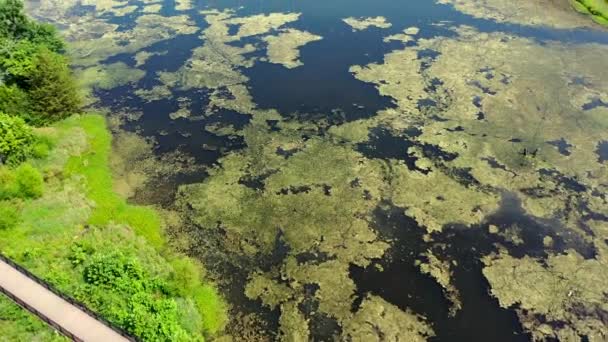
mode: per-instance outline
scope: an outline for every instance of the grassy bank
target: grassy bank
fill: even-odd
[[[595,22],[602,25],[608,26],[608,0],[571,0],[572,6],[578,11],[582,13],[590,15]]]
[[[40,196],[6,199],[0,203],[2,210],[16,213],[14,221],[0,230],[0,251],[61,290],[141,339],[153,341],[200,340],[221,330],[225,321],[224,304],[212,286],[205,283],[200,271],[201,267],[189,258],[171,253],[163,240],[161,218],[153,208],[129,205],[126,201],[112,191],[112,176],[109,164],[111,149],[111,135],[107,128],[103,117],[94,115],[74,116],[50,126],[36,131],[36,136],[48,146],[48,153],[42,158],[31,158],[27,161],[44,179]],[[44,336],[43,340],[50,340],[55,336],[43,334],[44,326],[32,326],[30,317],[22,315],[12,315],[0,310],[0,323],[11,327],[18,340],[31,340],[31,336]],[[15,172],[3,166],[4,172]]]

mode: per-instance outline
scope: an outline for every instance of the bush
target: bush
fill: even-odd
[[[24,163],[19,166],[15,171],[15,177],[20,197],[25,198],[36,198],[41,196],[43,192],[44,182],[43,178],[40,172],[28,163]]]
[[[0,201],[2,201],[18,197],[18,193],[19,191],[17,183],[15,179],[15,175],[11,170],[6,167],[0,166]]]
[[[21,89],[15,85],[9,86],[4,85],[0,85],[0,112],[13,116],[19,116],[23,117],[27,120],[28,114],[30,110],[29,98],[26,92]]]
[[[44,46],[50,50],[57,53],[62,52],[65,48],[65,43],[59,36],[56,29],[53,25],[44,23],[39,23],[30,21],[28,29],[28,33],[26,34],[25,39],[29,40],[35,44]]]
[[[43,187],[44,183],[43,178],[39,171],[29,164],[28,163],[24,163],[14,170],[11,170],[6,167],[0,167],[0,201],[16,198],[20,198],[24,199],[29,198],[36,198],[41,196],[43,192]]]
[[[18,222],[19,217],[17,209],[9,202],[0,202],[0,230],[13,228]]]
[[[36,141],[31,128],[26,124],[22,118],[11,116],[0,112],[0,164],[4,164],[15,165],[25,160],[30,155],[32,146]]]
[[[184,297],[187,297],[192,295],[197,287],[201,284],[202,277],[201,270],[203,265],[197,265],[192,259],[185,257],[177,257],[170,261],[173,271],[170,277],[170,290],[177,295]]]
[[[29,77],[29,94],[32,111],[32,124],[37,125],[42,125],[52,123],[61,120],[79,112],[81,107],[81,100],[78,88],[70,70],[67,62],[64,57],[43,47],[36,55],[33,62],[34,67]]]
[[[115,252],[100,251],[87,261],[83,271],[83,279],[89,286],[85,287],[82,300],[89,303],[93,303],[95,309],[109,319],[123,327],[131,334],[143,341],[188,341],[193,340],[192,336],[179,325],[180,317],[176,301],[159,290],[164,287],[161,280],[150,276],[143,268],[137,259]],[[121,296],[119,301],[111,302],[98,300],[108,296]]]
[[[143,270],[140,265],[136,260],[117,253],[112,253],[103,255],[96,255],[92,260],[85,268],[83,274],[85,282],[97,286],[107,286],[114,288],[126,285],[124,280],[129,280],[130,284],[143,279]]]
[[[37,141],[32,147],[31,153],[32,157],[34,157],[40,159],[45,158],[50,154],[51,146],[51,145],[44,141]]]
[[[5,76],[3,76],[5,84],[16,85],[22,88],[28,88],[28,81],[35,67],[34,62],[34,57],[38,54],[42,47],[27,40],[23,40],[15,41],[7,39],[0,39],[0,43],[4,48],[0,52],[0,67]]]

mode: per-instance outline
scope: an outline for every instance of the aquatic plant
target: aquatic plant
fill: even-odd
[[[392,24],[387,22],[386,18],[379,16],[377,17],[366,17],[358,18],[350,17],[342,20],[343,22],[352,27],[353,31],[359,31],[368,29],[370,27],[375,27],[383,29],[391,28]]]
[[[287,68],[294,68],[303,65],[301,61],[298,60],[299,56],[299,48],[309,43],[316,41],[321,40],[322,36],[315,35],[308,32],[292,29],[288,29],[276,36],[268,36],[263,38],[268,45],[267,52],[269,61],[273,63],[281,64]]]
[[[594,23],[579,15],[570,7],[572,3],[578,8],[583,1],[576,0],[562,1],[540,0],[531,1],[525,0],[518,0],[507,2],[499,0],[475,0],[467,1],[445,0],[437,0],[438,3],[445,4],[451,4],[458,10],[478,18],[487,18],[501,22],[510,22],[525,25],[530,25],[539,26],[543,25],[558,28],[570,29],[582,27],[590,27]],[[599,0],[594,3],[606,2],[604,0]],[[583,2],[590,3],[588,0]],[[575,5],[577,1],[579,5]]]

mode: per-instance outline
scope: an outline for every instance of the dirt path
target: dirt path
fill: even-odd
[[[114,341],[130,341],[128,339],[84,311],[65,300],[32,279],[4,261],[0,259],[0,287],[6,292],[37,311],[42,316],[76,337],[77,339],[88,342],[99,341],[107,342]]]

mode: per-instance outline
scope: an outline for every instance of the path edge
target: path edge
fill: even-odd
[[[83,304],[76,300],[66,295],[47,282],[32,273],[20,265],[4,255],[0,252],[0,260],[12,267],[30,279],[34,281],[48,290],[93,318],[97,320],[125,338],[126,339],[133,342],[138,342],[135,338],[130,335],[123,329],[88,308]],[[84,340],[79,338],[28,304],[15,296],[7,290],[0,286],[0,292],[5,295],[14,302],[23,308],[35,315],[51,327],[70,339],[80,342]]]

